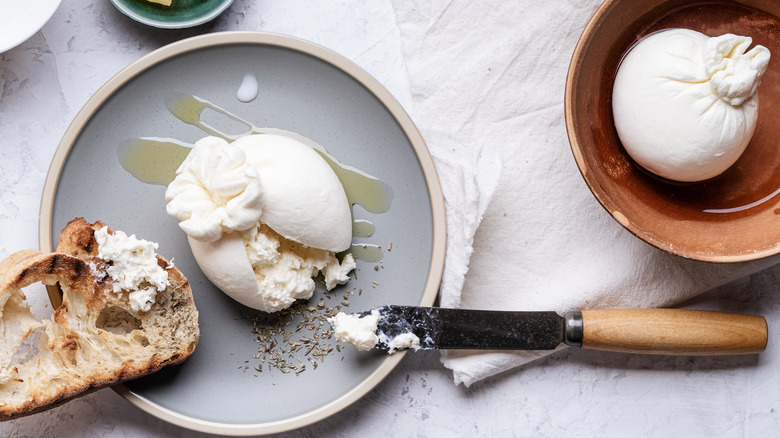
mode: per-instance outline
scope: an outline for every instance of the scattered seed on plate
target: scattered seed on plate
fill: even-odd
[[[234,316],[233,320],[247,320],[250,324],[250,331],[257,346],[256,352],[247,360],[239,368],[245,372],[251,367],[256,373],[264,373],[276,371],[286,374],[299,375],[307,370],[316,370],[319,363],[324,363],[325,357],[342,351],[341,345],[332,339],[334,332],[327,320],[351,305],[350,297],[354,295],[362,296],[362,288],[346,290],[340,303],[329,307],[326,301],[339,296],[325,293],[315,304],[311,305],[304,301],[298,301],[287,309],[271,314],[261,312],[249,314],[242,313]],[[303,363],[304,359],[312,365],[308,368]],[[384,266],[378,264],[374,270],[378,270]],[[371,286],[375,289],[378,283],[374,281]],[[357,280],[357,269],[352,271]]]

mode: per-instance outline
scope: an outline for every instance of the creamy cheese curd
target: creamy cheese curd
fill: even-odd
[[[244,305],[267,312],[279,311],[292,305],[296,299],[309,299],[315,289],[314,277],[322,272],[327,290],[348,282],[348,275],[356,266],[353,256],[347,253],[340,262],[334,254],[351,247],[352,227],[351,210],[342,185],[326,161],[313,149],[291,138],[270,134],[245,136],[229,144],[223,140],[209,136],[197,142],[166,191],[168,213],[181,220],[180,226],[187,234],[192,252],[205,275],[221,290]]]
[[[334,329],[334,334],[337,341],[354,345],[359,351],[367,351],[373,348],[379,341],[377,334],[377,329],[380,316],[377,310],[372,310],[371,314],[360,317],[359,315],[352,315],[340,312],[333,317],[328,319],[328,321]]]
[[[612,106],[615,126],[622,144],[627,152],[638,164],[657,175],[673,180],[688,182],[705,180],[717,176],[735,163],[747,146],[756,128],[759,102],[756,90],[767,67],[770,56],[768,48],[758,45],[747,51],[752,42],[752,38],[728,34],[711,38],[698,32],[685,29],[669,29],[648,36],[635,45],[625,57],[618,70],[613,87]]]
[[[255,225],[262,213],[263,203],[263,187],[257,171],[246,159],[245,153],[241,150],[230,146],[225,140],[215,137],[206,137],[197,142],[177,171],[176,178],[166,189],[167,213],[180,219],[179,227],[189,236],[199,241],[213,242],[221,238],[224,233],[246,230]]]
[[[149,311],[155,300],[157,292],[165,290],[170,284],[167,272],[158,265],[156,253],[157,243],[135,238],[135,234],[128,237],[123,231],[114,231],[113,235],[108,233],[108,228],[104,227],[95,231],[94,235],[98,245],[98,258],[111,263],[104,271],[94,264],[90,262],[90,270],[100,278],[107,275],[113,280],[113,291],[121,297],[123,292],[129,291],[128,298],[132,311]]]
[[[391,354],[398,350],[411,349],[417,352],[420,348],[420,338],[411,332],[407,332],[398,335],[391,339],[390,339],[383,333],[379,333],[379,341],[388,345],[388,354]]]
[[[297,299],[307,299],[311,297],[315,288],[314,276],[319,272],[323,272],[326,289],[331,290],[337,285],[348,282],[348,273],[356,267],[352,254],[346,254],[342,262],[338,261],[333,252],[309,247],[282,237],[265,225],[253,228],[242,234],[248,258],[263,295],[263,299],[269,311],[277,311],[288,307]]]

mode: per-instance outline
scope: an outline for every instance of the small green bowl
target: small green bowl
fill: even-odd
[[[120,11],[131,18],[141,23],[158,28],[178,29],[196,26],[212,20],[218,16],[232,4],[234,0],[173,0],[171,5],[167,6],[147,0],[110,0],[113,5]]]

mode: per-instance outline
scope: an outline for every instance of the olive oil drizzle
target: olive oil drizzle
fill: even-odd
[[[259,128],[208,101],[192,95],[181,95],[165,103],[170,113],[183,122],[196,127],[207,134],[218,137],[230,142],[248,134],[273,134],[287,136],[311,147],[320,154],[330,166],[341,182],[354,215],[354,205],[359,205],[369,213],[378,214],[386,212],[390,209],[393,197],[392,189],[384,182],[353,167],[341,163],[320,145],[312,140],[294,132],[275,128]],[[129,140],[119,145],[118,154],[120,163],[125,170],[143,183],[167,186],[175,178],[177,170],[188,154],[193,145],[171,138],[144,137]],[[247,127],[247,132],[235,135],[225,133],[203,121],[202,116],[205,109],[212,110],[223,115],[231,120]],[[378,245],[362,243],[356,243],[348,250],[355,258],[368,262],[379,262],[383,256],[383,249]],[[353,223],[353,237],[371,237],[375,231],[373,223],[363,219],[355,219]]]

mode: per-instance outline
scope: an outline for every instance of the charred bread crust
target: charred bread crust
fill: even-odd
[[[101,221],[96,221],[92,223],[88,223],[83,217],[77,217],[66,224],[60,235],[57,248],[57,252],[68,254],[83,259],[97,256],[98,252],[98,244],[93,233],[107,225]],[[113,231],[109,229],[109,233],[113,235]]]

